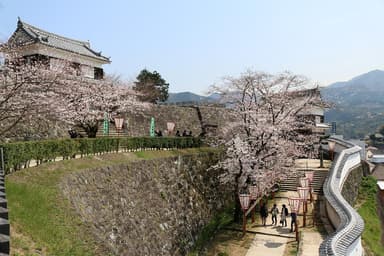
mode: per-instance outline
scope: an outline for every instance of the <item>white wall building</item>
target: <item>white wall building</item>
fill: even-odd
[[[72,74],[94,79],[102,79],[104,75],[102,65],[111,63],[110,59],[101,55],[101,52],[97,52],[92,49],[89,42],[76,40],[68,38],[48,32],[28,24],[20,20],[19,17],[16,30],[7,42],[13,47],[18,47],[22,56],[26,57],[27,60],[41,60],[47,63],[47,64],[51,70],[58,70],[62,67],[64,63],[70,63],[70,69]]]

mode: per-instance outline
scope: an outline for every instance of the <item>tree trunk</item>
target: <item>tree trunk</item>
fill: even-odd
[[[237,186],[236,188],[235,197],[234,196],[235,200],[235,205],[234,218],[234,222],[237,223],[241,221],[242,221],[242,211],[240,203],[238,196],[237,190]]]
[[[84,125],[80,126],[86,133],[88,138],[96,138],[96,136],[98,129],[98,124],[94,124],[96,125]]]
[[[241,205],[239,199],[239,193],[240,189],[239,188],[239,179],[241,176],[242,172],[241,170],[239,174],[235,176],[235,184],[234,193],[235,193],[234,197],[235,203],[234,220],[235,223],[242,221],[242,212]],[[242,165],[240,161],[240,166],[242,171]]]
[[[98,128],[97,126],[95,127],[89,127],[91,128],[87,131],[86,131],[88,138],[96,138],[97,130],[98,132]]]

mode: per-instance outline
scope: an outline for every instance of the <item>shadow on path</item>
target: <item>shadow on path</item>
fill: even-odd
[[[263,245],[269,248],[277,248],[282,246],[285,245],[285,244],[277,242],[267,242]]]

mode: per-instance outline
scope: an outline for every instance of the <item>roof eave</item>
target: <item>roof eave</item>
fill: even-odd
[[[61,50],[64,51],[70,52],[74,54],[90,58],[95,59],[99,61],[104,61],[106,65],[111,63],[111,61],[109,58],[102,56],[92,56],[84,54],[79,53],[77,52],[62,48],[53,46],[43,41],[40,41],[38,42],[48,47]]]

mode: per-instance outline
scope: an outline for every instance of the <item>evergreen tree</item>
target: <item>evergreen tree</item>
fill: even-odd
[[[138,97],[141,101],[154,103],[167,101],[168,97],[168,93],[169,83],[166,82],[157,71],[151,72],[144,68],[137,77],[133,89],[139,93]]]

